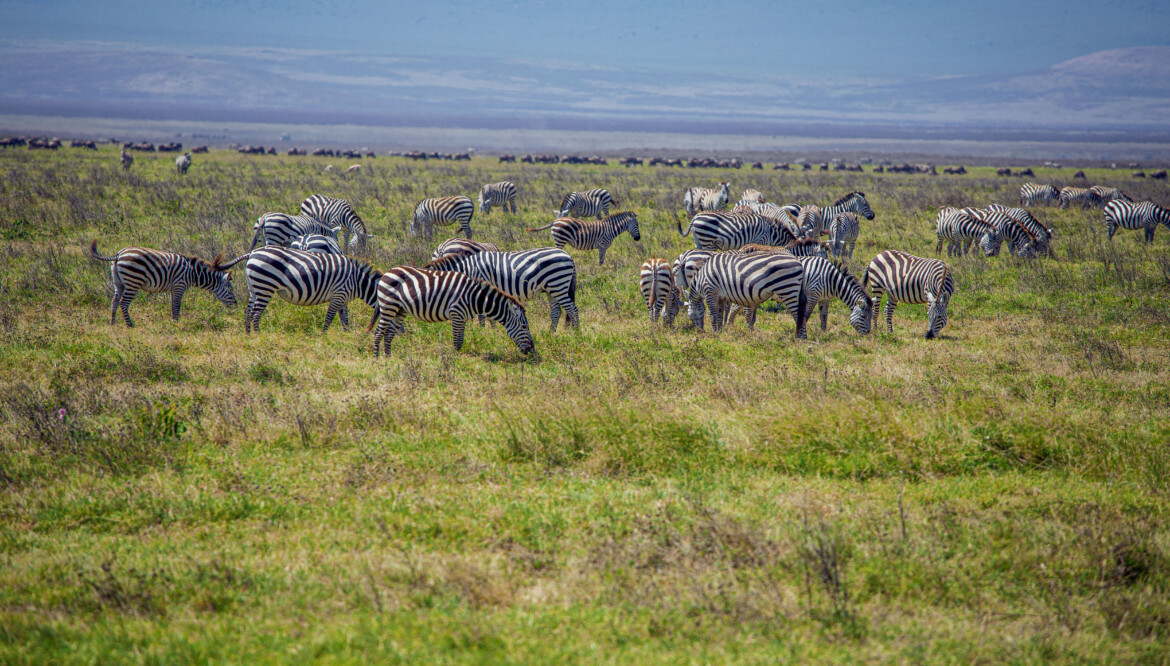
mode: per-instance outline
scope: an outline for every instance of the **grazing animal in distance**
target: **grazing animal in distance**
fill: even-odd
[[[482,185],[478,199],[479,209],[482,214],[489,214],[493,206],[498,206],[514,214],[518,211],[516,207],[517,191],[516,185],[509,181],[502,181],[496,183]]]
[[[607,190],[600,188],[596,188],[583,192],[571,192],[565,196],[558,209],[553,212],[560,218],[576,215],[582,218],[593,216],[600,220],[609,214],[610,207],[618,205]]]
[[[313,217],[330,227],[338,227],[345,230],[346,246],[353,247],[365,248],[366,240],[375,236],[367,233],[364,222],[356,213],[353,207],[347,200],[330,197],[319,194],[314,194],[306,198],[301,205],[302,213]]]
[[[964,255],[968,252],[971,245],[977,241],[986,256],[995,256],[998,252],[1002,240],[993,227],[968,210],[961,210],[950,207],[943,207],[936,216],[936,230],[938,241],[935,252],[941,252],[943,241],[948,241],[947,256]]]
[[[335,238],[341,227],[330,227],[314,217],[307,215],[293,216],[282,213],[271,212],[260,216],[254,226],[254,235],[248,252],[255,249],[257,245],[270,246],[287,246],[293,239],[310,234],[317,234]]]
[[[1043,205],[1050,205],[1058,203],[1060,199],[1059,191],[1053,185],[1049,184],[1042,185],[1035,183],[1026,183],[1021,186],[1020,195],[1020,206]]]
[[[334,168],[332,164],[329,164],[324,167],[323,172],[326,173],[334,173]]]
[[[600,221],[586,221],[569,217],[562,217],[545,226],[536,228],[527,228],[528,232],[536,232],[551,228],[552,239],[558,249],[562,249],[566,245],[582,250],[598,249],[599,253],[599,265],[603,265],[606,252],[614,240],[624,232],[629,232],[634,241],[640,241],[640,233],[636,214],[631,211],[622,211],[613,214]]]
[[[460,195],[444,197],[424,199],[416,205],[410,227],[411,234],[417,235],[421,231],[428,241],[432,236],[434,226],[443,226],[459,223],[460,229],[467,239],[471,239],[473,233],[470,225],[475,209],[474,204],[469,197]]]
[[[125,171],[129,171],[134,161],[133,157],[130,153],[122,149],[120,157],[120,163],[122,167]]]
[[[345,169],[344,174],[360,174],[362,170],[362,164],[354,164]]]
[[[1059,191],[1059,208],[1066,209],[1074,203],[1078,204],[1083,208],[1087,208],[1095,205],[1097,198],[1097,194],[1090,189],[1086,188],[1064,187]]]
[[[1119,200],[1133,203],[1132,199],[1117,188],[1098,185],[1088,188],[1092,195],[1092,201],[1094,205],[1104,208],[1107,203],[1114,200]]]
[[[725,250],[734,250],[749,244],[755,244],[779,246],[787,244],[797,239],[797,235],[787,226],[755,213],[732,213],[720,211],[706,211],[693,216],[685,231],[681,226],[681,220],[675,220],[679,235],[686,236],[692,233],[696,249]]]
[[[955,290],[954,279],[948,266],[940,260],[919,257],[895,250],[889,250],[878,254],[869,264],[863,277],[862,286],[872,293],[874,306],[879,305],[884,294],[886,298],[885,314],[888,332],[893,333],[892,316],[898,302],[928,305],[928,324],[925,339],[934,339],[947,323],[947,310],[949,302]]]

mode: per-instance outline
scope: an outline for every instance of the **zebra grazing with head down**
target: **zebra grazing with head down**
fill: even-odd
[[[278,247],[267,247],[251,252],[247,257],[245,272],[248,283],[249,299],[245,314],[245,330],[249,333],[254,329],[259,332],[260,319],[274,295],[294,305],[313,306],[328,303],[323,333],[327,331],[335,316],[339,314],[343,328],[349,329],[347,303],[357,297],[377,309],[376,287],[381,273],[364,263],[358,262],[339,254],[325,254]]]
[[[171,311],[173,320],[178,321],[184,292],[192,286],[209,291],[227,307],[234,307],[237,303],[228,270],[240,259],[224,264],[222,253],[210,263],[195,257],[139,247],[130,247],[120,250],[115,256],[109,257],[99,254],[95,238],[90,245],[90,255],[97,260],[111,262],[111,276],[115,289],[111,309],[111,324],[115,324],[119,307],[127,327],[134,327],[128,308],[140,290],[152,293],[171,292]]]
[[[692,216],[699,212],[715,210],[720,210],[726,207],[730,199],[730,182],[720,182],[718,189],[711,189],[699,187],[688,188],[684,194],[684,208],[687,214]]]
[[[660,317],[666,325],[673,327],[675,318],[681,306],[681,299],[675,283],[671,266],[662,258],[651,258],[642,264],[640,271],[640,290],[646,303],[649,316],[652,322],[657,321]]]
[[[374,355],[376,359],[383,344],[385,353],[389,355],[393,338],[403,329],[403,321],[407,314],[426,322],[451,322],[455,351],[461,350],[467,321],[480,315],[501,324],[523,354],[531,353],[534,347],[524,307],[518,301],[485,282],[468,277],[462,273],[434,271],[409,267],[397,267],[385,272],[378,284],[378,303],[375,316],[367,330],[374,330]]]
[[[1059,208],[1066,209],[1073,204],[1078,204],[1083,208],[1088,208],[1097,204],[1097,194],[1088,188],[1064,187],[1059,191]]]
[[[603,265],[606,252],[614,240],[624,232],[629,232],[635,242],[640,240],[640,232],[636,214],[631,211],[622,211],[613,214],[600,221],[586,221],[569,217],[562,217],[549,224],[542,227],[526,229],[531,233],[551,228],[552,239],[558,250],[567,245],[582,250],[598,249],[599,253],[599,265]]]
[[[785,245],[797,239],[797,236],[788,226],[754,213],[731,213],[719,211],[707,211],[694,216],[685,231],[681,228],[681,220],[676,220],[676,225],[679,232],[684,237],[692,233],[696,249],[725,250],[733,250],[749,244],[757,244],[778,246]]]
[[[1060,199],[1060,193],[1053,185],[1049,184],[1042,185],[1035,183],[1026,183],[1021,186],[1020,195],[1020,206],[1043,205],[1050,205],[1058,203]]]
[[[485,215],[489,214],[493,206],[498,206],[507,212],[510,206],[510,212],[515,214],[517,210],[516,206],[517,190],[516,185],[509,181],[502,181],[497,183],[483,185],[478,198],[480,212]]]
[[[432,228],[436,225],[444,226],[456,223],[460,223],[460,229],[467,239],[472,239],[472,230],[470,224],[475,209],[472,201],[469,197],[458,195],[439,198],[430,198],[422,200],[415,208],[410,228],[412,234],[417,235],[421,230],[428,241],[432,236]]]
[[[1095,205],[1102,207],[1102,208],[1110,202],[1116,200],[1132,203],[1132,199],[1117,188],[1098,185],[1088,188],[1093,195]]]
[[[125,171],[129,171],[134,161],[133,156],[125,150],[121,150],[120,163],[122,167]]]
[[[301,213],[314,217],[328,227],[339,227],[345,230],[345,241],[347,248],[356,246],[365,249],[366,239],[374,236],[367,234],[364,223],[348,201],[318,194],[314,194],[306,198],[301,205]]]
[[[554,211],[559,218],[564,217],[577,216],[581,218],[595,216],[599,220],[609,215],[610,206],[617,207],[617,203],[606,189],[595,188],[584,192],[571,192],[565,196],[558,209]]]
[[[545,293],[549,299],[552,331],[556,331],[562,310],[565,314],[567,322],[575,328],[579,328],[579,317],[575,299],[577,278],[574,260],[563,250],[551,248],[541,248],[531,250],[512,252],[491,251],[447,256],[427,263],[423,268],[434,271],[455,271],[476,279],[485,281],[522,304],[540,293]]]
[[[295,239],[307,235],[324,235],[335,239],[340,227],[329,227],[314,217],[305,215],[295,216],[271,212],[260,216],[254,226],[254,235],[248,252],[255,249],[258,244],[265,246],[286,246]]]
[[[1008,215],[1026,230],[1033,239],[1032,246],[1037,254],[1044,254],[1056,258],[1052,246],[1053,229],[1045,227],[1024,208],[1009,207],[999,204],[988,204],[987,211],[998,212]]]
[[[928,304],[928,326],[925,339],[934,339],[947,323],[947,307],[955,289],[954,280],[950,270],[942,261],[919,257],[895,250],[879,253],[870,263],[863,277],[862,286],[872,292],[874,307],[880,304],[883,293],[886,297],[885,313],[888,331],[892,333],[892,316],[897,303]]]
[[[799,259],[780,253],[755,253],[747,255],[725,254],[716,253],[700,265],[690,284],[689,303],[689,315],[696,328],[703,329],[704,308],[709,312],[713,331],[717,333],[721,330],[733,304],[745,308],[748,327],[754,328],[756,307],[773,298],[784,304],[796,321],[796,337],[804,339],[807,294],[804,285],[804,269]]]
[[[1106,205],[1104,213],[1109,241],[1113,236],[1117,229],[1122,228],[1132,230],[1144,229],[1144,241],[1148,243],[1153,242],[1157,224],[1161,223],[1170,229],[1170,211],[1150,201],[1135,203],[1118,200],[1113,200]]]
[[[863,335],[868,334],[872,327],[875,304],[873,300],[855,277],[823,257],[815,256],[797,257],[804,267],[804,285],[807,293],[806,300],[805,325],[810,320],[814,309],[819,307],[821,331],[827,331],[828,308],[833,298],[837,298],[851,308],[850,322],[857,332]],[[738,312],[738,306],[732,306],[728,324]]]
[[[1009,252],[1023,258],[1035,257],[1037,241],[1025,227],[1013,217],[1002,211],[986,209],[963,208],[961,212],[992,227],[998,239],[995,245],[997,254],[1003,240],[1008,240]]]
[[[500,252],[501,250],[498,246],[492,243],[471,240],[456,237],[448,239],[439,245],[432,255],[431,260],[437,260],[452,255],[472,254],[489,251],[494,252]]]
[[[993,227],[982,219],[974,209],[962,210],[944,206],[939,212],[936,219],[936,232],[938,240],[935,252],[941,252],[943,241],[948,241],[947,256],[965,255],[976,240],[986,256],[996,256],[999,251],[1002,239]]]
[[[846,256],[851,260],[855,248],[860,229],[860,223],[858,215],[852,212],[842,212],[833,218],[829,226],[829,247],[832,254],[839,257]]]
[[[185,175],[187,172],[192,162],[190,153],[188,152],[176,158],[175,163],[178,175]]]
[[[323,254],[328,254],[343,255],[344,253],[335,238],[320,234],[305,234],[290,241],[288,245],[290,249]]]

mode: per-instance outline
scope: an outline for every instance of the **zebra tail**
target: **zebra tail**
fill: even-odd
[[[534,228],[527,228],[526,230],[529,232],[536,232],[551,228],[555,222],[549,224],[542,227]]]
[[[213,269],[219,271],[226,271],[233,267],[233,266],[250,257],[250,252],[237,257],[226,263],[223,263],[223,254],[221,253],[216,257],[213,263]]]
[[[97,248],[97,239],[95,238],[92,242],[90,248],[90,253],[93,258],[104,261],[111,262],[117,261],[119,259],[116,257],[110,257],[104,256],[99,254]]]
[[[807,325],[807,321],[812,317],[806,317],[807,298],[807,289],[803,280],[798,295],[797,314],[796,320],[798,331],[802,324]]]
[[[249,253],[254,250],[258,242],[260,237],[263,233],[263,226],[261,225],[256,228],[250,247],[248,249]]]
[[[369,325],[367,326],[366,331],[367,333],[371,331],[374,327],[378,321],[380,317],[380,308],[376,306],[373,310],[373,315]]]
[[[576,272],[575,269],[569,285],[568,294],[570,301],[574,303],[576,302],[575,299],[577,284],[577,279]]]
[[[684,237],[690,234],[693,226],[693,218],[689,223],[686,231],[683,231],[681,224],[681,220],[676,219],[676,227],[680,235]]]

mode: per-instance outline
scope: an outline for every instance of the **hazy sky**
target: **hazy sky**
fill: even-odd
[[[1035,70],[1091,52],[1128,46],[1170,46],[1170,2],[1109,2],[1077,0],[1026,2],[991,0],[958,3],[929,0],[896,0],[889,2],[709,2],[693,0],[653,3],[624,0],[477,2],[434,0],[419,2],[277,0],[169,2],[165,0],[0,0],[0,39],[96,40],[190,47],[274,46],[411,56],[487,56],[728,74],[752,77],[904,77],[958,74],[1000,74]]]

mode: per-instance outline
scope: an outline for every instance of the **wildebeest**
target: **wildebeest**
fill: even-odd
[[[302,156],[306,155],[306,151],[304,149],[300,149],[293,147],[295,148],[291,148],[287,151],[287,155],[292,156]]]
[[[1023,177],[1034,176],[1033,170],[1029,167],[1017,171],[1015,175]]]
[[[509,154],[500,155],[498,159],[499,163],[503,163],[507,162],[511,163],[515,163],[516,159],[515,155]]]
[[[207,145],[202,145],[194,148],[191,151],[192,154],[201,153],[208,153],[209,150]]]
[[[786,162],[782,163],[777,163],[773,165],[773,170],[783,170],[787,171],[790,170],[790,165]]]
[[[997,176],[1011,176],[1012,172],[1010,168],[998,168],[996,171]]]
[[[1167,170],[1160,170],[1151,173],[1149,178],[1156,179],[1160,179],[1164,180],[1167,179]]]
[[[182,143],[170,142],[171,143],[160,144],[157,148],[157,152],[179,152],[182,148]]]
[[[944,168],[944,174],[958,175],[962,175],[967,173],[966,169],[962,165],[955,167],[948,167]]]
[[[1074,173],[1073,178],[1076,179],[1086,179],[1086,176],[1083,170],[1078,170]]]
[[[1136,171],[1132,172],[1132,177],[1137,178],[1145,178],[1146,176],[1145,172],[1143,171]]]

